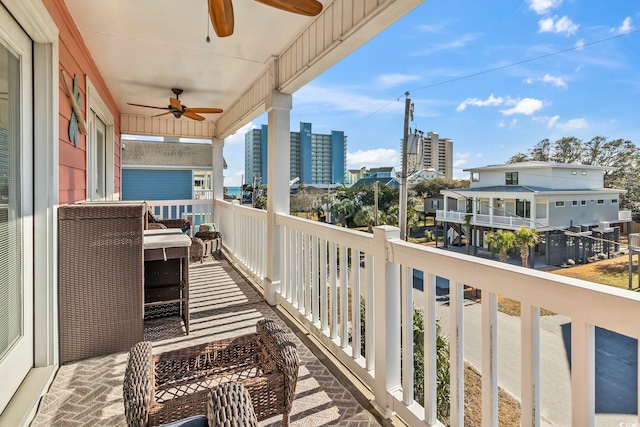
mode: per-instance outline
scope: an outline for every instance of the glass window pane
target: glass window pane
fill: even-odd
[[[22,334],[22,318],[21,231],[20,145],[21,136],[20,131],[20,67],[19,60],[5,45],[0,44],[0,360]]]

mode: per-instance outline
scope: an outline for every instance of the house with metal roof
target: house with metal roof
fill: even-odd
[[[436,211],[436,220],[451,224],[464,224],[466,215],[471,215],[471,221],[474,246],[483,244],[485,232],[497,229],[515,230],[523,226],[536,229],[545,235],[547,244],[553,244],[555,235],[566,237],[566,231],[582,236],[589,236],[595,233],[619,233],[619,229],[610,226],[631,221],[631,211],[620,211],[619,198],[626,190],[604,188],[604,174],[609,168],[588,165],[530,161],[466,169],[470,174],[471,188],[440,191],[444,198],[444,209]],[[464,227],[453,225],[448,229],[459,230]],[[548,263],[554,263],[551,258]]]
[[[132,140],[123,140],[122,149],[122,200],[182,200],[198,198],[201,192],[211,191],[212,173],[212,147],[210,143],[159,142]]]

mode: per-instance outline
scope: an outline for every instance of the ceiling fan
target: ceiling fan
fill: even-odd
[[[128,105],[150,108],[165,110],[169,111],[151,117],[157,117],[172,113],[176,118],[179,118],[184,115],[184,116],[194,120],[201,121],[205,120],[205,118],[199,114],[210,114],[221,113],[224,111],[219,108],[189,108],[181,103],[178,96],[183,93],[183,90],[178,88],[172,88],[172,91],[177,97],[170,97],[169,100],[170,104],[166,107],[159,107],[132,103],[128,103]]]
[[[232,0],[208,0],[209,14],[214,30],[219,37],[225,37],[229,36],[233,33],[234,23]],[[266,5],[290,12],[306,16],[317,16],[322,10],[323,6],[319,1],[315,0],[255,0]]]

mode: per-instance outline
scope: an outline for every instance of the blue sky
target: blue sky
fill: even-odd
[[[466,168],[506,162],[514,154],[525,151],[544,138],[554,141],[564,136],[575,136],[584,140],[600,135],[613,139],[624,138],[640,145],[640,31],[640,2],[631,0],[491,0],[482,2],[475,0],[429,0],[293,95],[290,127],[297,132],[300,121],[311,122],[313,133],[328,133],[332,130],[343,130],[348,139],[347,168],[394,166],[399,170],[405,96],[407,90],[415,106],[414,121],[410,126],[426,132],[433,131],[453,140],[454,160],[454,178],[467,178]],[[244,169],[244,134],[248,129],[268,123],[266,113],[225,141],[225,155],[228,165],[225,175],[225,186],[239,186]]]

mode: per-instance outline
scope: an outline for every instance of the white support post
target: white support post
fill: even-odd
[[[402,324],[402,372],[403,402],[408,406],[414,402],[414,358],[413,325],[413,302],[412,269],[409,267],[401,266],[401,290],[402,294],[401,301],[402,306],[401,310]]]
[[[595,401],[595,330],[594,326],[574,318],[571,323],[571,377],[572,399],[572,414],[571,421],[573,426],[594,427]]]
[[[521,426],[540,427],[540,361],[539,322],[539,315],[540,311],[538,307],[533,307],[523,302],[521,304],[521,397]]]
[[[276,304],[276,293],[280,285],[280,269],[281,263],[280,256],[282,252],[280,227],[276,225],[276,213],[290,214],[289,191],[290,169],[290,111],[292,107],[292,96],[273,90],[267,95],[265,103],[268,114],[267,182],[267,239],[265,289],[264,295],[266,302],[272,305]]]
[[[388,394],[390,390],[397,390],[401,383],[401,372],[400,367],[401,359],[400,350],[401,312],[400,266],[387,261],[387,240],[400,240],[400,230],[394,227],[386,226],[374,227],[373,233],[374,243],[374,275],[376,282],[374,286],[374,302],[377,314],[374,318],[375,338],[375,380],[373,388],[375,399],[373,404],[383,417],[388,418],[392,415]]]
[[[482,425],[489,427],[498,427],[498,387],[497,364],[498,353],[497,350],[497,295],[495,294],[483,291],[481,308],[482,312]]]
[[[437,418],[437,354],[436,307],[436,276],[433,274],[427,274],[423,279],[424,338],[424,394],[425,422],[429,425],[435,425]]]
[[[223,173],[224,165],[223,151],[224,145],[224,140],[218,139],[212,139],[212,184],[214,204],[215,205],[215,200],[223,200],[224,196],[224,177]],[[214,209],[214,223],[220,226],[219,209]]]
[[[456,282],[450,284],[450,417],[451,427],[464,427],[464,350],[463,327],[464,329],[463,305],[464,297],[463,292],[464,284]]]

